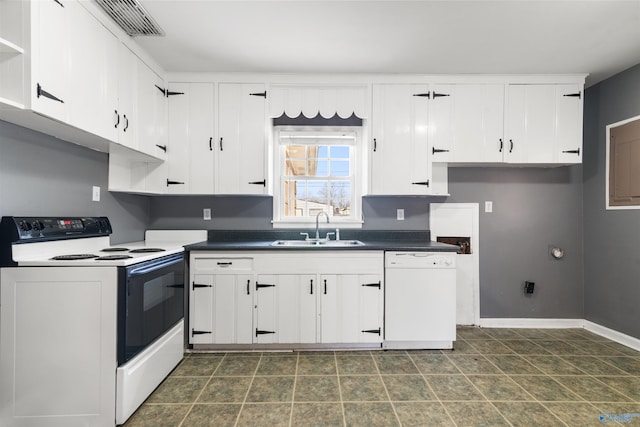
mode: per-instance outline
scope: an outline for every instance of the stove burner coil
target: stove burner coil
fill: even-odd
[[[130,250],[130,253],[143,253],[160,252],[164,251],[164,249],[158,248],[138,248],[140,249],[136,249]]]
[[[102,249],[101,252],[124,252],[129,251],[129,248],[121,247],[110,247],[108,248]]]
[[[55,256],[50,260],[81,260],[86,259],[97,258],[98,256],[97,255],[89,254],[72,254],[68,255],[65,255]]]
[[[119,260],[132,258],[132,256],[126,255],[105,255],[107,256],[102,256],[94,259],[99,261],[102,260]]]

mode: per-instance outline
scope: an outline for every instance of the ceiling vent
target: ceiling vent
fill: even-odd
[[[97,4],[102,7],[109,16],[131,37],[138,36],[165,36],[164,32],[154,20],[141,5],[138,0],[96,0]]]

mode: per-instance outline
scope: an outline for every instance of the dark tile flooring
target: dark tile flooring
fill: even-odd
[[[502,329],[459,327],[454,351],[372,351],[227,353],[189,354],[128,421],[126,427],[151,426],[395,426],[557,426],[640,425],[640,353],[634,350],[581,329]]]

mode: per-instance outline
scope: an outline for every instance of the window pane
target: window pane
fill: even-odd
[[[349,161],[341,160],[332,160],[330,163],[330,176],[335,177],[339,176],[340,177],[350,177],[349,165]]]
[[[317,157],[320,158],[328,158],[329,148],[328,146],[318,146]]]
[[[309,175],[312,176],[317,176],[324,177],[329,176],[328,172],[328,168],[329,162],[326,160],[318,160],[317,163],[317,169],[315,175]]]
[[[350,154],[349,149],[350,151],[350,146],[331,146],[330,152],[331,154],[331,158],[343,158],[348,159]]]
[[[284,172],[286,176],[295,176],[306,175],[305,162],[306,151],[307,147],[303,146],[287,146],[285,149],[285,170]]]
[[[305,158],[307,153],[306,152],[306,146],[292,145],[287,145],[285,149],[286,151],[286,157],[287,159],[296,158]]]
[[[349,181],[331,181],[329,184],[329,203],[332,208],[332,216],[349,216],[351,213],[351,185]]]

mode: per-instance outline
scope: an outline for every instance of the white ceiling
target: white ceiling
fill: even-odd
[[[135,40],[168,71],[287,73],[386,73],[435,74],[544,74],[589,73],[587,84],[591,85],[640,62],[640,0],[489,1],[375,0],[233,0],[141,0],[142,4],[167,34],[163,37],[139,37]]]

